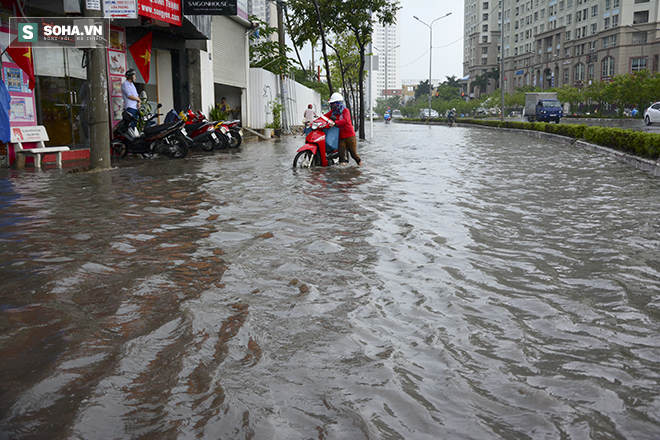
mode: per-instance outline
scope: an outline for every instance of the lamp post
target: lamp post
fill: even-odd
[[[646,39],[647,35],[647,31],[643,30],[640,29],[632,25],[628,24],[626,26],[630,28],[638,31],[643,34],[642,38],[641,47],[641,57],[643,60],[644,56],[644,46]]]
[[[428,107],[429,113],[428,115],[430,119],[431,114],[431,106],[432,84],[431,86],[432,78],[432,29],[435,22],[452,14],[451,11],[443,16],[437,18],[432,21],[430,25],[421,20],[416,16],[412,17],[429,28],[430,32],[429,60],[429,96]]]

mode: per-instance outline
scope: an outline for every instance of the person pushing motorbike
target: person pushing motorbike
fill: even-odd
[[[331,95],[329,102],[332,110],[324,115],[331,120],[329,126],[336,126],[340,128],[338,149],[339,155],[340,165],[347,165],[346,150],[348,150],[352,158],[354,159],[358,166],[362,165],[361,159],[357,152],[357,137],[353,126],[349,109],[345,107],[343,95],[336,92]]]

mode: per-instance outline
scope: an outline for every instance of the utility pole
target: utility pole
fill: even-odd
[[[501,104],[501,114],[500,118],[503,123],[504,120],[504,92],[505,94],[504,87],[504,40],[503,33],[501,33],[499,39],[500,37],[500,82]],[[500,12],[500,16],[503,21],[504,16],[504,12],[502,6],[502,0],[499,3]]]
[[[283,10],[285,6],[283,0],[277,0],[278,35],[281,62],[286,59],[286,50],[284,29],[283,16]],[[281,96],[282,106],[282,129],[284,133],[290,133],[287,116],[287,104],[286,91],[284,87],[284,73],[281,66],[279,76]]]
[[[90,148],[90,169],[107,169],[111,168],[110,151],[110,135],[109,114],[108,81],[106,54],[106,48],[98,48],[91,49],[85,49],[87,60],[87,82],[89,101],[89,126]],[[84,16],[89,18],[102,19],[104,13],[100,10],[89,10],[85,4]]]

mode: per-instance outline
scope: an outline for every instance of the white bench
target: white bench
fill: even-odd
[[[40,126],[18,127],[11,127],[11,139],[10,144],[14,146],[14,151],[16,155],[16,167],[20,169],[25,168],[25,159],[27,155],[33,156],[34,160],[35,168],[41,168],[42,156],[48,154],[56,154],[56,166],[61,169],[62,163],[62,151],[69,151],[69,147],[65,146],[51,147],[46,147],[44,142],[49,140],[45,126]],[[39,147],[23,149],[23,143],[37,143]]]

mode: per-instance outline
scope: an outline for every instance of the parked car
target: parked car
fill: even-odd
[[[646,125],[650,125],[655,122],[660,122],[660,102],[654,102],[650,107],[645,110],[644,115],[644,120]]]
[[[437,111],[433,109],[430,109],[430,117],[429,114],[429,109],[421,109],[420,111],[419,118],[439,118],[439,115]]]
[[[403,117],[401,111],[399,109],[395,109],[394,111],[393,109],[392,116],[393,118],[398,119]]]

